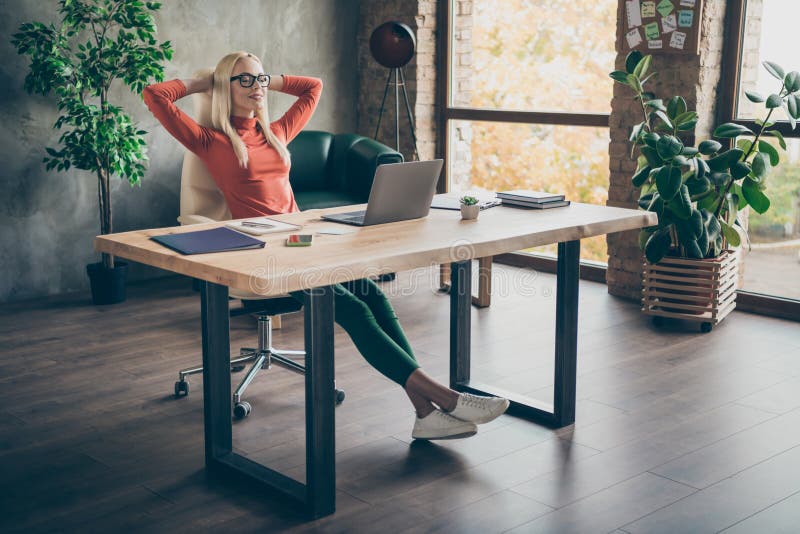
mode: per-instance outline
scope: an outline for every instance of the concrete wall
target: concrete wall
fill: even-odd
[[[60,134],[51,127],[57,116],[54,97],[29,96],[21,89],[28,66],[26,59],[16,53],[9,39],[23,21],[56,21],[57,1],[0,0],[0,58],[0,122],[0,273],[0,303],[89,288],[84,266],[100,257],[92,251],[92,239],[99,231],[96,178],[83,171],[46,172],[41,162],[45,146],[54,146]],[[211,0],[172,0],[165,2],[157,17],[159,40],[171,40],[176,54],[166,70],[166,78],[187,77],[197,68],[214,65],[221,56],[230,51],[244,49],[259,55],[267,72],[317,75],[326,83],[323,98],[308,128],[340,132],[356,130],[358,93],[357,44],[359,0],[236,0],[224,3]],[[118,100],[148,134],[150,168],[141,186],[133,189],[118,179],[113,184],[114,231],[175,225],[179,207],[179,180],[182,149],[149,113],[139,98],[117,87]],[[293,102],[293,97],[274,93],[268,100],[272,118],[279,116]],[[161,275],[165,272],[135,264],[130,276],[134,280]]]

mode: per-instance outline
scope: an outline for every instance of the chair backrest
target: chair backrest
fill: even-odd
[[[212,221],[230,220],[232,217],[224,198],[204,163],[192,151],[186,150],[182,166],[179,222],[184,225]],[[330,188],[326,183],[329,172],[329,156],[334,138],[334,134],[318,131],[303,131],[290,143],[289,148],[294,157],[291,164],[290,181],[295,191],[311,191]],[[193,94],[194,118],[202,126],[211,126],[211,96],[204,93]],[[197,72],[197,76],[213,73],[213,70]]]
[[[327,181],[330,166],[329,157],[335,136],[329,132],[306,130],[297,135],[287,147],[292,155],[292,164],[290,170],[290,182],[294,191],[299,192],[329,189],[331,185]]]
[[[231,215],[224,198],[207,168],[200,158],[187,149],[184,155],[181,178],[180,213],[178,220],[181,224],[193,224],[208,219],[218,221],[231,219]],[[211,126],[211,96],[205,93],[195,93],[193,97],[194,117],[197,122],[204,126]],[[214,72],[212,68],[196,73],[197,76],[209,75]]]

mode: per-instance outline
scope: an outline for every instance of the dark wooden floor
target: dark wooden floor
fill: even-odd
[[[690,325],[670,325],[658,331],[639,313],[638,305],[609,297],[603,285],[581,282],[577,424],[556,432],[504,415],[470,439],[437,443],[411,442],[412,409],[401,390],[367,366],[338,326],[336,336],[338,385],[347,391],[347,401],[337,409],[337,514],[309,523],[284,502],[248,489],[208,482],[203,471],[201,378],[192,378],[190,397],[176,401],[170,396],[178,368],[199,362],[199,301],[185,280],[169,279],[131,287],[126,304],[93,308],[84,295],[6,306],[0,314],[0,532],[93,531],[386,532],[717,532],[797,532],[800,527],[800,328],[794,323],[735,312],[709,334],[700,334]],[[489,309],[473,310],[473,377],[546,399],[552,394],[553,276],[499,266],[495,270],[495,301]],[[248,391],[254,414],[234,427],[236,445],[244,453],[299,478],[303,476],[302,378],[277,368],[261,376]],[[385,285],[426,370],[445,381],[448,367],[448,297],[432,290],[433,270],[402,274],[396,283]],[[301,315],[286,316],[275,345],[301,349]],[[232,321],[232,346],[253,345],[254,319],[242,316]]]

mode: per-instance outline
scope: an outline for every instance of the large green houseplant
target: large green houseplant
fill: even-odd
[[[800,73],[793,71],[786,74],[778,64],[763,62],[765,69],[780,82],[780,90],[766,97],[749,91],[745,96],[752,102],[765,104],[766,114],[764,120],[757,121],[757,132],[736,123],[725,123],[714,129],[713,136],[719,139],[738,139],[734,147],[727,147],[715,140],[703,140],[696,147],[686,141],[698,122],[698,114],[688,109],[682,96],[675,96],[665,101],[645,89],[645,84],[657,74],[650,69],[652,57],[633,50],[626,58],[626,70],[610,72],[611,78],[631,89],[642,110],[643,120],[632,128],[630,136],[634,153],[638,151],[636,171],[632,178],[633,185],[641,189],[639,203],[640,208],[658,213],[658,225],[641,230],[640,245],[650,263],[658,263],[668,254],[686,258],[717,258],[727,246],[737,247],[747,235],[738,218],[740,211],[749,206],[758,213],[765,213],[771,205],[766,193],[769,171],[780,163],[779,151],[765,139],[771,136],[784,151],[786,142],[771,120],[776,109],[783,108],[793,128],[800,117]]]
[[[43,159],[47,170],[65,171],[73,167],[93,173],[97,177],[100,233],[107,234],[113,232],[112,217],[111,178],[116,176],[127,181],[132,186],[140,183],[146,168],[147,157],[144,131],[139,129],[121,107],[111,102],[111,87],[117,79],[138,95],[149,82],[163,80],[163,64],[173,56],[170,42],[157,42],[154,14],[160,7],[159,3],[134,0],[59,0],[60,25],[25,22],[11,40],[19,53],[30,57],[30,68],[23,85],[28,93],[46,95],[56,92],[59,115],[53,127],[64,131],[56,148],[46,148],[47,156]],[[102,263],[86,266],[92,280],[93,297],[96,303],[106,303],[124,300],[124,266],[115,265],[113,255],[103,254]]]

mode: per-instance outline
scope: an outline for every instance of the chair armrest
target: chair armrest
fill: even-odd
[[[178,222],[182,225],[203,224],[203,223],[218,222],[213,219],[201,215],[189,214],[184,214],[186,215],[181,215],[177,218]]]
[[[362,198],[363,202],[367,202],[377,167],[382,164],[403,162],[404,158],[402,154],[372,139],[363,137],[349,148],[346,155],[346,173],[344,179],[344,189]]]

